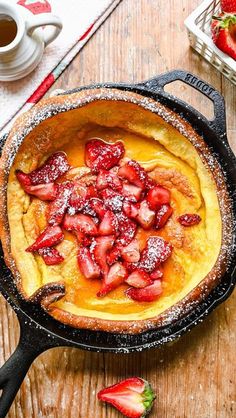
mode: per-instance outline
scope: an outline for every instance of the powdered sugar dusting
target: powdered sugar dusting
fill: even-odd
[[[171,254],[171,246],[163,239],[159,237],[149,237],[147,241],[147,245],[145,249],[142,254],[142,256],[139,267],[144,270],[148,272],[151,272],[155,270],[157,266],[166,261],[166,260]]]
[[[10,140],[4,148],[6,182],[5,187],[7,184],[7,176],[20,145],[28,134],[38,125],[44,120],[60,113],[75,109],[93,101],[101,100],[122,101],[134,103],[158,115],[177,129],[183,135],[190,140],[199,153],[203,161],[211,171],[217,186],[218,197],[221,210],[223,228],[222,247],[217,261],[213,269],[197,288],[198,298],[195,300],[188,295],[181,303],[177,304],[164,313],[159,319],[158,325],[164,326],[169,324],[195,309],[199,304],[200,300],[204,298],[209,292],[209,285],[216,284],[225,269],[229,268],[232,262],[231,255],[236,249],[234,238],[235,234],[235,223],[233,226],[233,236],[232,233],[232,204],[227,194],[225,186],[225,181],[215,154],[207,147],[203,141],[189,125],[177,115],[160,104],[149,98],[131,94],[127,92],[104,88],[88,91],[85,97],[75,94],[65,96],[64,102],[53,103],[52,100],[44,103],[41,107],[36,107],[22,118],[18,123],[17,128],[11,135]],[[145,321],[145,329],[151,329],[157,326],[155,318]],[[130,324],[130,330],[126,332],[135,332],[139,326],[138,322]],[[5,188],[1,192],[5,199]],[[15,271],[15,265],[13,259],[11,262]],[[169,341],[171,339],[168,335],[165,340]],[[144,348],[145,342],[144,340],[143,345],[140,349]],[[117,330],[114,325],[114,332]],[[152,346],[148,342],[147,340],[147,345]],[[121,351],[126,349],[121,347]]]

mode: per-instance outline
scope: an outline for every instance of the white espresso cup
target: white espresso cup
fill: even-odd
[[[12,2],[0,0],[0,81],[10,81],[20,79],[24,77],[34,70],[41,60],[45,47],[55,39],[59,34],[62,28],[62,22],[59,17],[49,13],[34,15],[25,8]]]

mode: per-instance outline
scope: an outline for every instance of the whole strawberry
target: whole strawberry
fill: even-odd
[[[236,60],[236,14],[221,13],[219,16],[213,16],[211,25],[212,37],[213,41],[218,48],[222,51],[227,54],[235,60]]]
[[[150,411],[153,405],[154,399],[155,401],[155,396],[151,387],[148,382],[138,377],[132,377],[124,380],[112,386],[106,388],[100,391],[97,396],[99,400],[110,403],[112,405],[117,409],[125,416],[129,418],[144,418]]]
[[[223,12],[232,13],[236,13],[236,0],[221,0],[221,9]]]

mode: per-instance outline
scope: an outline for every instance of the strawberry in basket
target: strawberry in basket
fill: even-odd
[[[222,51],[227,54],[235,60],[236,60],[236,14],[221,13],[219,16],[213,16],[212,21],[211,28],[212,34],[212,38],[216,46]]]
[[[230,13],[236,13],[236,0],[221,0],[221,9],[223,12]]]

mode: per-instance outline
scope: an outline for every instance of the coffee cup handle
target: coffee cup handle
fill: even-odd
[[[27,32],[30,36],[33,34],[34,30],[42,26],[50,26],[52,27],[45,28],[44,32],[43,39],[45,46],[45,47],[49,44],[58,36],[61,31],[62,27],[62,22],[60,18],[54,15],[46,13],[41,14],[33,16],[28,20],[26,24]]]

